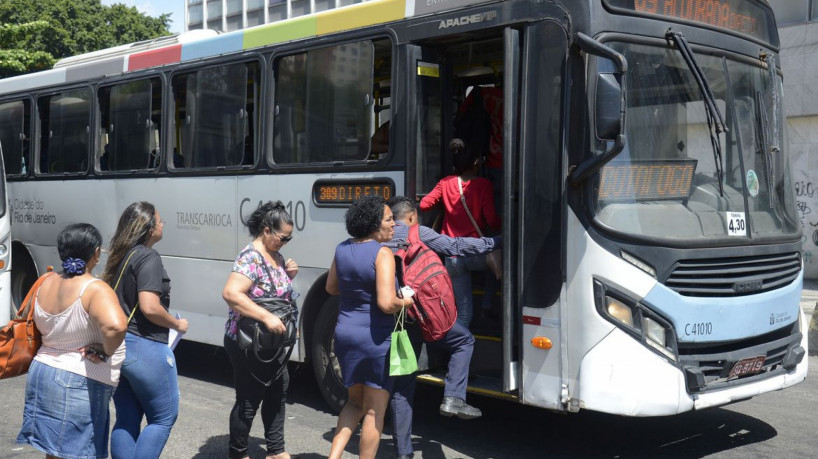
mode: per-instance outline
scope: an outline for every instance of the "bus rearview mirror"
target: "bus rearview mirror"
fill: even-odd
[[[612,73],[601,73],[597,75],[595,105],[595,130],[597,138],[601,140],[615,140],[621,132],[621,119],[622,115],[621,110],[622,90],[621,85],[616,75]]]

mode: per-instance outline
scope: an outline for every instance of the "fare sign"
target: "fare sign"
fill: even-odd
[[[771,10],[757,1],[737,0],[606,0],[616,10],[620,10],[659,16],[693,22],[760,38],[770,43],[770,29],[774,22]]]

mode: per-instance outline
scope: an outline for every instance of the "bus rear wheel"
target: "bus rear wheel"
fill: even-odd
[[[347,400],[347,391],[343,384],[340,365],[334,351],[334,331],[337,321],[339,302],[338,296],[328,298],[319,312],[312,332],[311,355],[312,366],[319,389],[323,397],[332,410],[336,413],[340,412]]]
[[[10,318],[18,318],[18,310],[26,295],[33,285],[37,278],[37,274],[35,266],[29,254],[23,249],[15,246],[12,250],[12,258],[11,289]],[[24,316],[27,311],[23,311]]]

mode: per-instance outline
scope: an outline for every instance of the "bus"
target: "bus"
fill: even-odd
[[[299,293],[299,342],[291,360],[311,364],[324,399],[338,409],[346,397],[332,343],[339,299],[326,294],[325,282],[336,244],[345,239],[344,212],[361,195],[423,197],[452,167],[446,143],[454,136],[454,119],[476,88],[494,99],[490,116],[503,239],[503,277],[495,301],[499,319],[473,325],[476,341],[469,391],[560,412],[590,410],[629,416],[667,415],[724,405],[800,383],[807,376],[807,325],[799,307],[803,264],[783,114],[778,32],[772,11],[765,0],[448,0],[375,0],[361,3],[316,1],[317,12],[233,32],[200,31],[64,59],[48,71],[0,80],[0,130],[14,142],[5,150],[12,223],[12,304],[16,304],[39,273],[56,261],[55,234],[66,224],[83,221],[97,225],[108,240],[120,213],[131,201],[150,200],[167,219],[159,249],[173,284],[171,309],[191,321],[186,339],[220,346],[227,310],[220,293],[237,253],[249,240],[242,223],[261,202],[281,199],[294,220],[294,238],[282,251],[301,265],[293,286]],[[441,384],[441,374],[422,352],[420,380]],[[475,296],[486,293],[475,276]]]
[[[10,292],[11,280],[11,253],[10,249],[11,239],[11,227],[8,209],[8,198],[5,174],[3,170],[2,158],[3,156],[2,151],[3,139],[0,133],[0,305],[5,305],[10,304],[11,298]],[[10,307],[0,307],[0,323],[4,324],[9,322],[12,318],[16,318],[16,311],[12,311]]]

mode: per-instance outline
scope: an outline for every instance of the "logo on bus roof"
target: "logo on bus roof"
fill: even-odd
[[[475,24],[493,20],[497,18],[497,13],[496,10],[477,14],[441,20],[439,25],[439,29],[445,29],[453,27],[463,26],[471,24]]]

